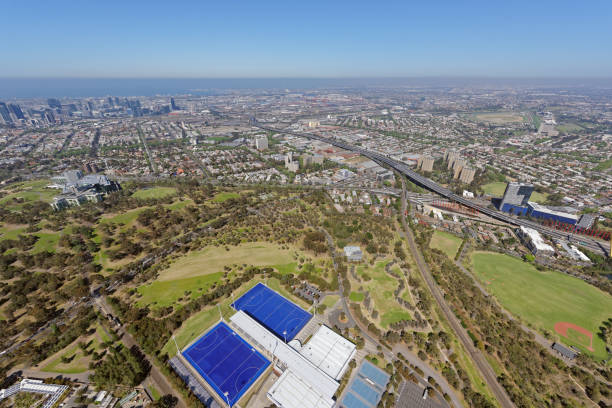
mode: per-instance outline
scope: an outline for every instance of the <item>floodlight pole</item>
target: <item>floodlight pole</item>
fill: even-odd
[[[218,303],[218,308],[220,316],[220,320],[223,321],[223,318],[221,310],[220,303]]]
[[[172,338],[174,342],[177,349],[177,353],[180,355],[181,353],[177,343],[174,335],[173,334]]]
[[[287,330],[283,331],[283,334],[284,338],[286,344],[287,342],[286,336],[287,332],[288,331],[285,331]]]
[[[227,405],[228,403],[228,408],[232,408],[231,407],[229,400],[229,395],[228,397],[229,393],[228,392],[224,392],[224,395],[226,399]]]

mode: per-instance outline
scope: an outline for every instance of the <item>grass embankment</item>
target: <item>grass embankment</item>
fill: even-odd
[[[504,308],[541,332],[547,331],[565,344],[578,346],[583,351],[589,353],[598,359],[606,359],[605,343],[598,337],[597,333],[602,322],[612,316],[612,296],[579,279],[554,271],[540,272],[531,264],[507,255],[488,252],[475,252],[472,256],[472,268],[477,278],[486,285],[488,291],[495,296]],[[569,322],[589,330],[593,335],[593,345],[594,351],[590,353],[586,348],[588,344],[570,329],[568,333],[571,338],[563,338],[554,331],[554,325],[559,322]]]
[[[40,369],[44,372],[50,372],[66,374],[76,374],[85,372],[89,370],[89,364],[92,356],[85,354],[77,342],[82,341],[89,346],[85,349],[89,352],[100,352],[104,350],[102,343],[111,340],[109,336],[103,330],[98,322],[95,328],[95,333],[84,338],[79,339],[57,353],[54,358]],[[61,359],[67,359],[64,361]]]
[[[389,261],[381,261],[372,266],[361,265],[357,267],[357,275],[362,278],[362,282],[356,283],[356,287],[362,287],[369,292],[371,298],[374,303],[374,309],[379,313],[378,324],[384,329],[388,329],[390,324],[403,320],[412,320],[411,314],[395,301],[393,293],[399,285],[398,279],[386,273],[385,268]],[[352,293],[354,299],[360,294],[353,295]],[[395,271],[399,274],[399,270]]]
[[[443,231],[435,230],[430,242],[430,247],[438,249],[445,253],[451,260],[455,259],[457,252],[461,245],[462,240],[458,237],[450,233]]]

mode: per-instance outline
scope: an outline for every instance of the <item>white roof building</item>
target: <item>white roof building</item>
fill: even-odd
[[[534,254],[538,253],[547,252],[554,252],[554,248],[546,243],[538,231],[527,227],[521,226],[520,228],[521,236],[527,241],[526,243],[529,248]]]
[[[286,370],[269,390],[267,394],[268,398],[277,406],[285,408],[333,408],[334,402],[332,399],[323,397],[319,392],[310,385],[302,380],[290,370]]]
[[[331,377],[339,381],[347,369],[350,361],[356,353],[356,345],[338,334],[326,326],[322,325],[309,341],[298,351],[311,362]]]
[[[325,399],[331,400],[339,386],[338,382],[319,368],[290,346],[270,332],[249,316],[242,311],[238,311],[230,319],[233,324],[241,331],[246,334],[247,340],[254,343],[271,354],[275,356],[286,369],[292,371],[294,375],[307,384],[312,390],[316,390],[316,398],[321,397]],[[286,384],[295,386],[295,382],[289,381]],[[309,407],[302,404],[301,407],[306,408],[315,408],[315,406]]]
[[[343,248],[345,255],[349,261],[361,261],[363,254],[359,246],[346,246]]]

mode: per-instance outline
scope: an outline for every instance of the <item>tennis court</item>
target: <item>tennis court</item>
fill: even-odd
[[[363,361],[357,375],[349,385],[348,391],[339,406],[342,408],[376,408],[385,390],[390,377],[390,375],[367,361]]]
[[[312,315],[276,292],[259,282],[258,284],[233,303],[232,306],[237,310],[242,310],[281,339],[288,341],[292,340],[307,323],[311,319]]]
[[[222,321],[201,337],[182,354],[196,370],[216,392],[223,401],[228,401],[233,406],[268,366],[270,362],[244,340],[227,325]]]

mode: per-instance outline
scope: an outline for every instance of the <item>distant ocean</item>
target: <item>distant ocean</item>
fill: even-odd
[[[401,88],[405,87],[416,88],[422,87],[427,88],[469,87],[480,88],[503,88],[516,87],[547,88],[605,88],[612,89],[612,78],[592,79],[561,78],[555,79],[497,78],[430,78],[265,78],[163,79],[152,79],[54,78],[0,78],[0,99],[48,97],[92,97],[115,96],[144,96],[190,94],[214,94],[228,90],[249,89],[291,90],[361,88]]]

